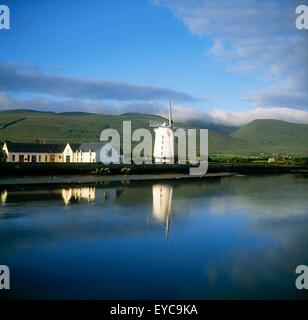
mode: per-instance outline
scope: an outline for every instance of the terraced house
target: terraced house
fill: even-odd
[[[2,149],[6,154],[7,162],[17,162],[21,163],[34,162],[64,162],[63,155],[65,148],[66,150],[66,145],[62,144],[46,144],[24,143],[19,143],[5,142]]]
[[[1,153],[6,162],[29,163],[59,163],[63,162],[72,163],[93,163],[106,161],[108,157],[112,156],[112,162],[120,162],[121,157],[119,151],[118,151],[110,145],[102,142],[96,143],[72,144],[73,143],[61,144],[49,144],[27,143],[21,143],[5,142]],[[107,145],[106,151],[105,153],[101,153],[102,148]],[[101,159],[102,155],[104,159]]]

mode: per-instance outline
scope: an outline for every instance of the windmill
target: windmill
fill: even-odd
[[[154,122],[150,122],[150,126],[156,128],[154,129],[155,135],[154,150],[153,154],[155,163],[159,164],[168,163],[174,163],[174,133],[177,128],[173,127],[172,112],[172,108],[170,100],[169,103],[169,118],[167,124],[165,120],[163,123]]]

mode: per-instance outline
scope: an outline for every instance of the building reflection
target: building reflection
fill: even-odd
[[[160,184],[156,184],[152,186],[153,207],[152,208],[152,219],[165,224],[166,228],[166,237],[168,238],[170,227],[172,208],[172,203],[173,187],[170,185]]]
[[[6,203],[7,199],[8,192],[5,190],[3,191],[1,191],[1,204],[4,205]]]
[[[100,191],[102,195],[103,199],[105,202],[108,201],[112,202],[117,200],[119,197],[121,193],[119,189],[113,188],[109,188],[107,189],[100,189]]]
[[[66,206],[76,203],[83,202],[94,203],[98,206],[103,206],[107,205],[112,206],[118,201],[120,206],[126,206],[137,201],[142,201],[143,197],[141,196],[136,198],[136,188],[110,187],[83,186],[81,187],[71,187],[48,190],[50,189],[37,190],[33,189],[25,190],[13,190],[9,191],[5,190],[0,191],[2,205],[9,203],[11,204],[34,203],[57,203],[61,202]],[[152,190],[152,209],[150,212],[151,224],[155,225],[164,223],[167,237],[169,236],[172,213],[173,186],[168,184],[155,184],[151,186]]]
[[[76,188],[62,189],[62,196],[63,200],[66,205],[69,204],[72,200],[77,201],[85,200],[89,202],[95,201],[96,196],[95,193],[96,188],[94,187],[83,187],[79,188]]]
[[[64,204],[67,205],[71,203],[75,203],[84,201],[91,202],[95,202],[99,204],[113,203],[113,202],[118,200],[123,191],[123,188],[97,188],[93,186],[89,186],[85,187],[79,187],[56,189],[49,190],[47,189],[40,190],[33,189],[25,190],[0,190],[0,206],[9,203],[14,204],[29,203],[29,202],[33,203],[38,202],[38,203],[45,202],[47,203],[63,201]]]
[[[61,193],[65,206],[72,202],[78,202],[82,201],[95,202],[99,203],[102,202],[106,203],[107,202],[113,202],[117,200],[120,196],[123,190],[116,188],[106,188],[86,187],[80,187],[76,188],[70,188],[62,189]]]

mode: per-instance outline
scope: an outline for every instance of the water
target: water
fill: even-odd
[[[23,298],[33,298],[124,299],[238,299],[308,298],[307,291],[295,289],[296,265],[308,264],[308,178],[300,175],[282,175],[278,176],[249,176],[227,177],[221,179],[142,182],[123,182],[73,188],[67,187],[41,187],[34,189],[0,190],[0,264],[9,265],[11,272],[11,291],[0,291],[0,297]]]

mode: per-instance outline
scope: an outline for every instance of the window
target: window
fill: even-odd
[[[45,156],[45,162],[49,161],[48,160],[48,156],[46,154]]]
[[[27,161],[30,162],[30,155],[27,156]]]
[[[41,162],[41,155],[38,156],[38,161]]]
[[[15,155],[13,153],[12,157],[12,161],[15,162]]]

